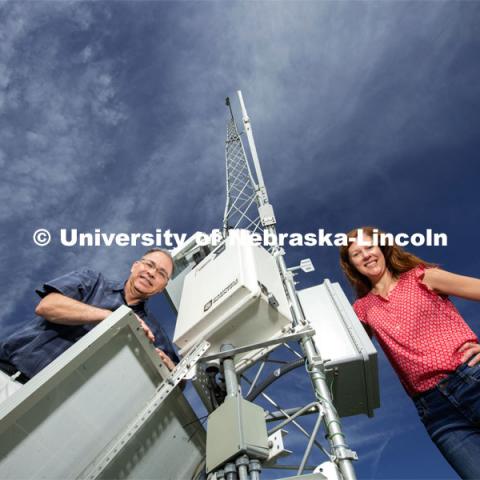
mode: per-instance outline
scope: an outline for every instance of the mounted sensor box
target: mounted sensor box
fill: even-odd
[[[326,279],[323,284],[298,291],[299,298],[305,315],[316,332],[313,338],[321,358],[325,363],[327,374],[328,383],[331,387],[335,406],[341,416],[347,416],[365,413],[373,417],[373,410],[380,406],[378,380],[377,353],[375,348],[354,312],[338,283],[331,283]]]
[[[246,232],[241,230],[233,230],[225,241],[215,249],[185,277],[174,337],[174,342],[180,350],[180,354],[184,355],[195,345],[206,338],[212,345],[208,353],[219,352],[222,344],[231,344],[237,348],[280,337],[292,324],[287,300],[275,260],[264,248],[252,244]],[[256,357],[258,350],[238,354],[235,359],[237,369],[245,369]]]

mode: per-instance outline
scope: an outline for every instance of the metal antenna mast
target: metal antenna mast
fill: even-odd
[[[261,230],[260,217],[258,212],[259,202],[258,188],[252,175],[240,135],[237,129],[229,98],[226,98],[226,104],[229,108],[230,114],[230,120],[227,127],[227,135],[225,151],[226,165],[226,202],[223,225],[224,235],[228,235],[228,229],[243,228],[254,232]]]
[[[254,231],[263,229],[268,234],[276,238],[276,221],[273,208],[269,201],[253,137],[251,125],[243,99],[242,92],[237,92],[241,108],[243,125],[246,133],[257,180],[257,185],[252,176],[244,149],[235,122],[229,99],[227,101],[231,116],[227,132],[226,151],[227,191],[227,200],[224,218],[224,229],[233,228],[244,228]],[[327,384],[324,364],[311,337],[306,335],[299,340],[316,397],[323,409],[323,422],[331,448],[331,453],[345,480],[354,480],[356,476],[351,461],[356,458],[356,454],[348,448],[341,427],[339,416],[332,402],[332,397]],[[308,325],[298,298],[292,273],[287,268],[284,257],[285,253],[283,249],[273,245],[272,254],[276,260],[292,311],[294,326]]]

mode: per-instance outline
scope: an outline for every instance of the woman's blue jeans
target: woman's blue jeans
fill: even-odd
[[[480,479],[480,364],[469,368],[466,363],[459,366],[456,371],[443,380],[434,388],[414,398],[418,413],[431,438],[446,459],[462,479]]]

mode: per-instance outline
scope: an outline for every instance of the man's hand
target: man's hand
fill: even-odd
[[[156,350],[163,363],[167,366],[167,367],[171,372],[175,367],[175,363],[165,354],[166,353],[161,350],[162,349],[156,348]]]
[[[167,367],[171,372],[175,367],[175,363],[160,349],[156,347],[155,349],[162,361]],[[148,339],[153,343],[155,340],[154,334],[148,326],[143,319],[142,320],[137,314],[136,317]]]
[[[459,348],[459,352],[464,352],[462,358],[462,362],[465,362],[470,359],[468,366],[472,367],[479,363],[480,363],[480,344],[471,342],[467,342]]]
[[[150,342],[152,343],[155,341],[155,337],[152,331],[151,330],[142,318],[137,315],[135,315],[140,324],[140,325]]]

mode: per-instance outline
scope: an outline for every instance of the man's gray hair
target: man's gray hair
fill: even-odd
[[[172,265],[172,273],[170,278],[172,278],[174,274],[175,270],[175,263],[173,258],[171,254],[168,250],[157,247],[155,247],[150,249],[143,254],[143,258],[147,254],[155,252],[160,252],[167,256],[171,261]]]

